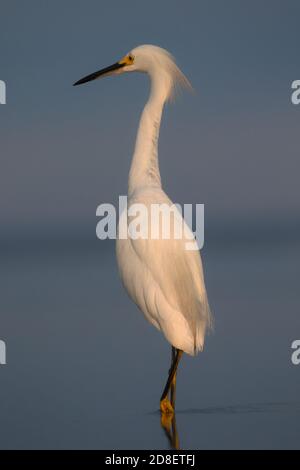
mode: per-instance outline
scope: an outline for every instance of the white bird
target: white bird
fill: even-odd
[[[160,412],[172,414],[175,406],[175,391],[177,366],[183,352],[193,356],[203,349],[206,330],[211,326],[212,322],[206,291],[201,260],[199,251],[190,251],[186,249],[186,240],[191,236],[191,232],[179,214],[172,214],[174,228],[173,236],[163,240],[161,228],[159,228],[159,238],[147,237],[117,239],[116,249],[118,266],[122,281],[129,295],[145,316],[147,320],[163,333],[172,347],[172,362],[167,382],[160,400]],[[141,117],[129,175],[128,190],[128,212],[136,204],[141,204],[149,210],[143,221],[153,227],[157,222],[149,218],[153,204],[172,206],[173,204],[162,188],[158,160],[158,139],[162,113],[165,103],[172,97],[176,86],[189,86],[189,82],[179,69],[171,55],[164,49],[151,45],[142,45],[132,50],[113,65],[85,77],[73,85],[79,85],[106,75],[120,74],[126,72],[143,72],[149,75],[151,83],[150,95]],[[126,229],[132,218],[128,218],[124,212],[119,221],[119,231]],[[183,225],[185,235],[179,239],[174,238],[175,226]],[[171,391],[171,401],[167,397]]]

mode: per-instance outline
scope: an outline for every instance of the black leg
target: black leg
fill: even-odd
[[[175,372],[171,385],[171,391],[170,395],[171,403],[172,406],[175,410],[176,392],[176,377],[177,373]],[[172,345],[172,360],[171,364],[173,364],[174,361],[176,356],[176,347],[175,349]]]
[[[183,352],[182,350],[176,349],[175,357],[174,357],[171,368],[169,374],[168,379],[161,397],[161,401],[162,401],[166,398],[168,394],[173,380],[176,373],[179,362],[182,356]]]

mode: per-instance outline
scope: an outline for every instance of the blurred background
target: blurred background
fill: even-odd
[[[296,0],[259,0],[141,1],[64,0],[60,2],[1,0],[0,79],[7,83],[7,105],[0,105],[0,337],[7,345],[7,366],[0,366],[1,448],[166,448],[169,444],[159,424],[158,401],[170,362],[170,350],[162,335],[148,325],[122,289],[116,267],[113,242],[96,239],[96,207],[103,202],[117,204],[119,195],[126,194],[128,171],[140,114],[148,93],[148,77],[136,74],[107,78],[76,89],[71,85],[82,76],[115,62],[136,45],[150,43],[169,49],[191,82],[196,93],[185,93],[165,109],[160,140],[160,167],[165,190],[175,203],[205,203],[205,244],[202,252],[208,293],[215,320],[215,332],[208,337],[205,352],[195,359],[184,357],[178,378],[177,423],[182,448],[299,448],[300,415],[299,388],[300,366],[291,365],[291,341],[300,338],[299,301],[300,210],[299,191],[299,132],[300,106],[291,105],[291,83],[299,77],[300,3]]]

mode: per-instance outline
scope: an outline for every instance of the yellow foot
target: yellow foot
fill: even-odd
[[[160,407],[161,413],[166,414],[174,415],[174,409],[171,403],[167,397],[165,397],[160,403]]]
[[[167,413],[161,413],[161,425],[165,430],[167,433],[171,435],[172,429],[172,423],[174,418],[174,414],[170,413],[166,414]]]

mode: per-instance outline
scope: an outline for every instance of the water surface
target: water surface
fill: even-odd
[[[7,343],[7,365],[0,368],[0,382],[1,448],[91,448],[124,449],[128,448],[165,449],[170,445],[166,434],[160,424],[158,401],[165,381],[170,359],[170,350],[162,335],[147,323],[123,291],[118,277],[113,248],[98,241],[94,245],[59,243],[23,246],[8,246],[1,255],[0,337]],[[215,315],[215,332],[207,338],[205,352],[196,358],[184,357],[181,364],[178,379],[176,425],[181,447],[198,449],[233,448],[299,448],[300,418],[300,368],[291,364],[291,342],[300,337],[298,272],[300,245],[295,241],[289,244],[278,243],[230,244],[207,243],[203,254],[210,302]]]

